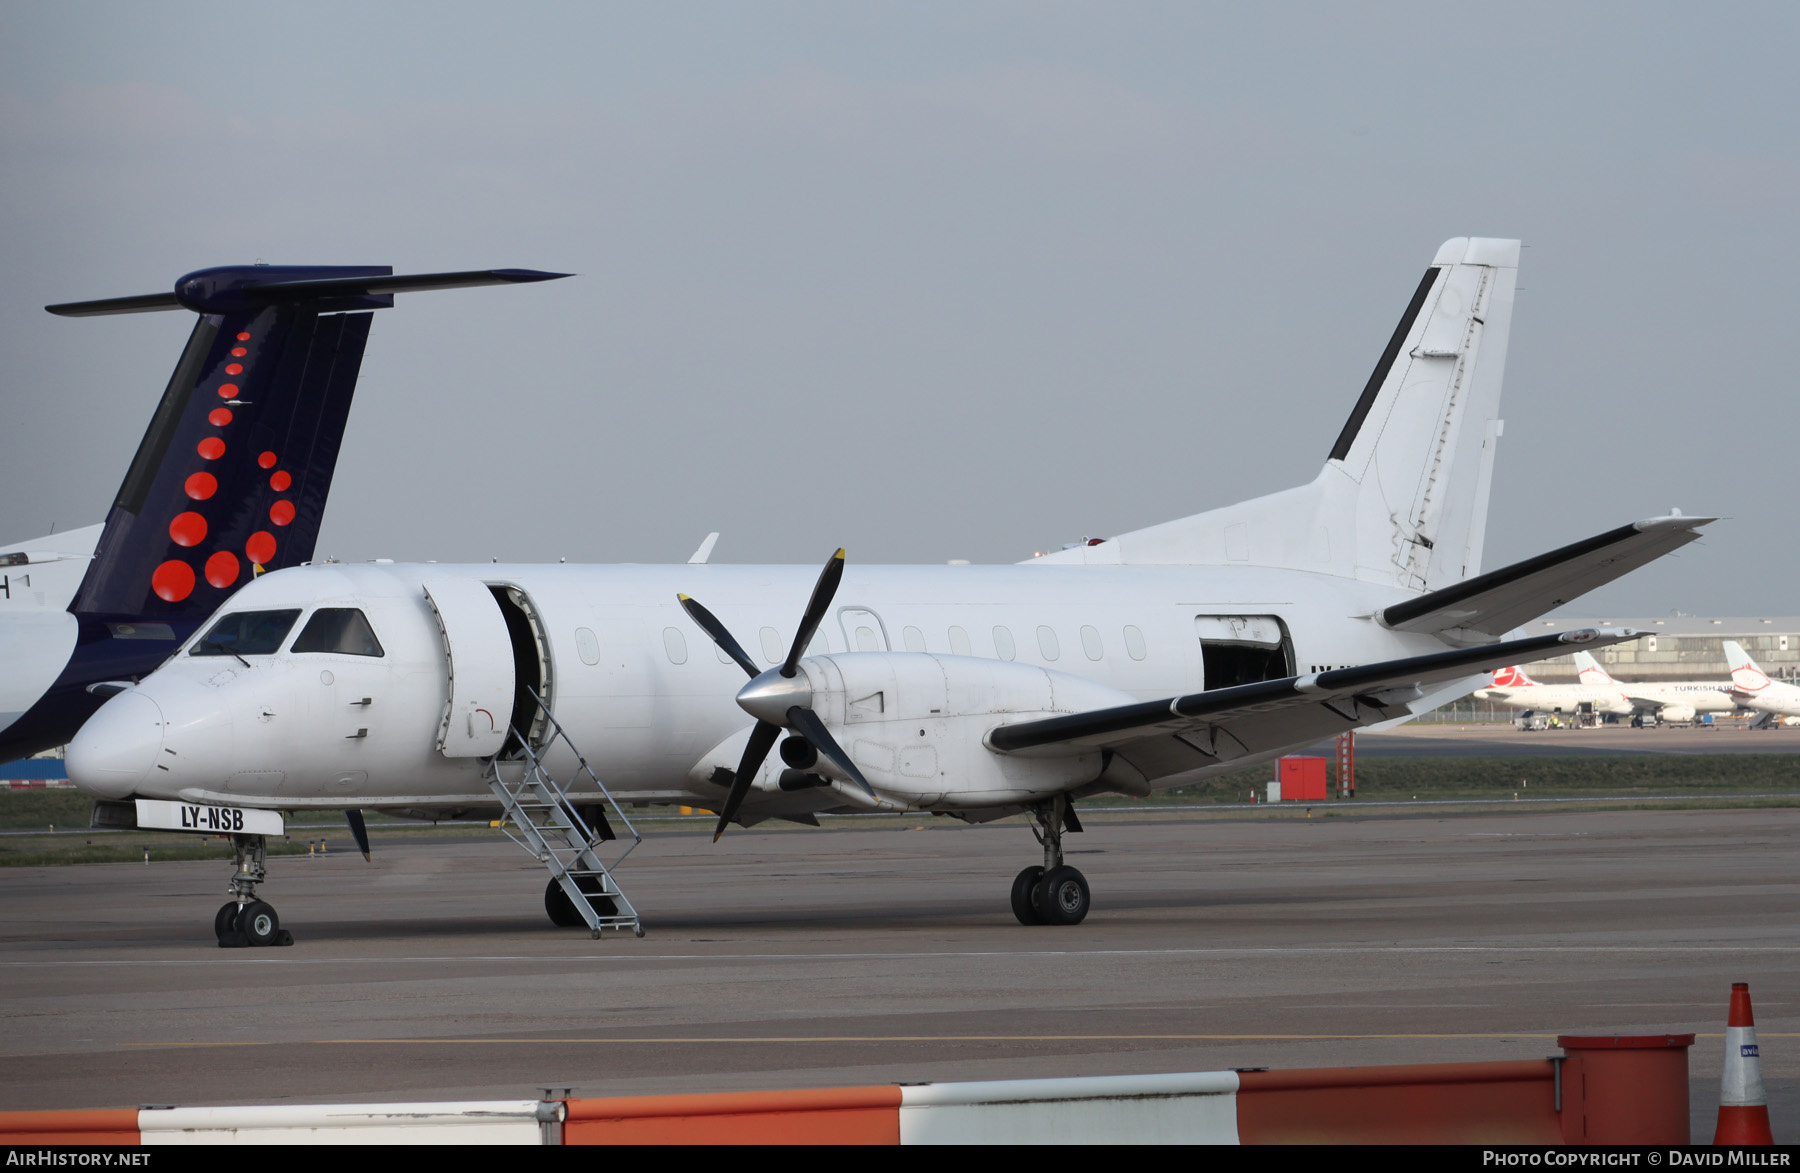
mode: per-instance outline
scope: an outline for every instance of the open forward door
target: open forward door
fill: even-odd
[[[437,747],[447,757],[486,757],[498,753],[506,741],[515,697],[514,654],[506,620],[488,585],[475,579],[438,578],[424,583],[425,595],[439,623],[446,651],[449,692],[439,729]]]

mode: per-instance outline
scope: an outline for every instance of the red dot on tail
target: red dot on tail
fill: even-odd
[[[233,418],[233,413],[229,408],[222,407],[211,410],[207,418],[211,424],[218,427],[223,427],[229,424]]]
[[[203,458],[209,460],[215,460],[224,454],[226,447],[223,441],[217,437],[210,436],[201,440],[197,447],[198,454]]]
[[[237,384],[229,383],[224,383],[218,389],[218,393],[221,398],[228,399],[235,398],[238,394],[240,389]]]
[[[248,341],[252,336],[247,332],[240,332],[237,336],[237,340],[242,341]]]
[[[208,582],[215,587],[223,589],[234,584],[239,576],[240,564],[236,555],[228,551],[220,551],[210,556],[205,565],[205,575]]]
[[[277,544],[273,535],[266,531],[257,531],[246,540],[245,551],[248,561],[258,565],[267,565],[273,558],[276,552]]]
[[[153,573],[152,586],[157,596],[168,602],[180,602],[190,595],[195,584],[195,573],[187,563],[176,560],[164,561]]]
[[[228,375],[236,376],[241,374],[244,369],[243,365],[238,363],[231,363],[226,366],[225,370]]]
[[[270,487],[277,492],[285,491],[291,486],[292,478],[288,471],[282,470],[274,473],[270,479]]]
[[[296,509],[291,501],[281,500],[274,503],[270,509],[270,519],[277,526],[285,526],[291,523],[296,515]]]
[[[197,512],[187,511],[177,515],[170,523],[169,531],[172,540],[180,546],[191,547],[199,544],[205,538],[208,528],[206,520]]]
[[[277,455],[272,451],[264,451],[259,455],[258,460],[259,466],[265,469],[273,468],[277,461]]]
[[[244,357],[247,353],[247,348],[239,346],[232,349],[230,353],[235,357]]]
[[[184,486],[187,496],[195,500],[205,500],[210,498],[217,492],[217,480],[212,474],[204,472],[198,472],[188,477]]]

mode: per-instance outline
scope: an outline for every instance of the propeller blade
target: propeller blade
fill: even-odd
[[[798,670],[798,663],[811,641],[827,611],[839,585],[844,571],[845,551],[840,547],[824,567],[804,613],[789,654],[779,673],[785,678],[793,678]]]
[[[706,634],[752,678],[760,674],[760,670],[725,627],[709,610],[687,595],[678,593],[678,599],[686,612]]]
[[[350,830],[366,862],[370,860],[370,844],[366,827],[362,813],[359,809],[347,809],[345,813]]]
[[[718,841],[730,820],[736,815],[758,771],[781,732],[780,726],[759,720],[751,733],[715,830],[714,843]]]
[[[789,709],[787,715],[790,728],[802,736],[839,769],[846,774],[871,797],[876,797],[875,792],[859,770],[833,738],[822,721],[813,710],[797,707]]]

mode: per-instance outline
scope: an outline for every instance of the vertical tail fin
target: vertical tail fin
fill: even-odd
[[[199,620],[253,576],[312,558],[374,311],[392,305],[394,293],[547,280],[564,275],[525,270],[496,270],[397,276],[386,266],[287,267],[255,266],[204,270],[181,277],[172,293],[46,306],[64,317],[189,309],[200,315],[106,520],[95,553],[69,610],[80,615]]]
[[[1533,680],[1518,666],[1509,666],[1496,670],[1493,674],[1493,686],[1499,688],[1510,688],[1533,687],[1538,683]]]
[[[1770,680],[1743,648],[1736,641],[1726,640],[1723,645],[1734,686],[1744,692],[1759,692],[1769,687]]]
[[[1520,247],[1518,240],[1458,238],[1445,242],[1419,282],[1317,477],[1307,485],[1126,534],[1107,542],[1060,552],[1035,561],[1271,566],[1314,571],[1421,590],[1437,589],[1480,572],[1494,454],[1502,429],[1498,413]]]
[[[1578,651],[1573,657],[1580,683],[1586,685],[1604,685],[1617,683],[1593,657],[1588,651]]]
[[[92,563],[71,607],[76,613],[199,618],[211,612],[227,594],[256,574],[311,559],[371,323],[371,312],[320,314],[299,306],[273,306],[256,311],[201,316],[112,506]]]

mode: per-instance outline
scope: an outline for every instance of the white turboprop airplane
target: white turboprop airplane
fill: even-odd
[[[1739,644],[1726,639],[1723,643],[1732,679],[1729,693],[1735,702],[1756,711],[1787,717],[1800,717],[1800,687],[1770,679]]]
[[[1636,713],[1654,713],[1659,721],[1672,723],[1689,722],[1699,713],[1730,713],[1739,707],[1730,694],[1730,685],[1688,681],[1625,682],[1616,680],[1585,650],[1573,656],[1578,673],[1578,684],[1542,684],[1531,679],[1516,666],[1500,670],[1489,687],[1476,691],[1475,696],[1524,710],[1571,713],[1586,711],[1626,716]]]
[[[427,818],[500,810],[551,871],[545,906],[557,924],[642,928],[591,847],[612,834],[607,805],[689,804],[719,811],[718,831],[774,817],[809,823],[824,811],[930,811],[978,822],[1029,811],[1044,857],[1013,880],[1012,909],[1021,923],[1079,923],[1089,908],[1088,882],[1062,859],[1062,834],[1081,829],[1072,803],[1101,791],[1140,795],[1243,767],[1346,730],[1405,719],[1470,691],[1477,675],[1500,666],[1635,638],[1635,633],[1592,629],[1501,641],[1515,627],[1696,538],[1708,518],[1653,517],[1489,573],[1479,573],[1519,244],[1459,237],[1437,251],[1316,479],[1296,488],[1009,566],[868,566],[846,571],[841,550],[818,577],[797,566],[325,564],[278,570],[249,584],[153,675],[111,697],[68,747],[69,776],[103,798],[96,817],[122,824],[235,832],[239,867],[214,924],[222,945],[289,940],[255,887],[264,880],[263,836],[280,831],[279,810],[372,808]]]

